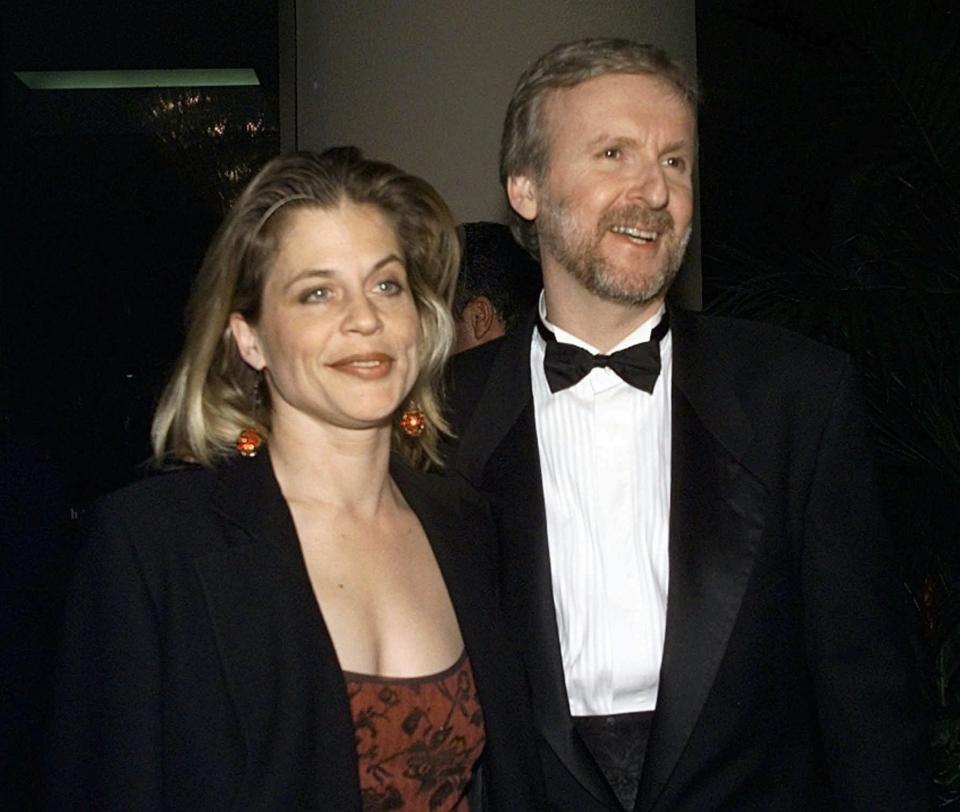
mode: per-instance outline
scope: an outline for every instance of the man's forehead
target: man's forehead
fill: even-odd
[[[616,117],[615,104],[601,103],[600,97],[615,93],[615,99],[642,100],[644,104],[654,107],[663,105],[665,118],[670,110],[684,110],[682,129],[686,130],[688,125],[692,132],[682,139],[678,133],[675,140],[689,140],[695,147],[697,125],[696,108],[676,85],[659,75],[647,73],[621,73],[605,73],[573,85],[552,88],[544,94],[540,124],[547,143],[551,144],[559,134],[596,138],[600,137],[592,125],[602,128],[607,119],[605,114],[609,112],[611,117]],[[642,82],[630,82],[630,88],[615,87],[626,83],[615,81],[622,78],[630,79],[641,78]],[[573,122],[565,121],[566,113],[576,109],[580,120]],[[600,108],[597,110],[588,110],[591,106]],[[584,112],[590,115],[584,119]],[[617,135],[611,131],[610,136]]]
[[[552,88],[545,92],[543,102],[544,108],[549,109],[562,104],[563,100],[573,98],[587,99],[605,92],[610,84],[624,84],[623,80],[629,81],[632,86],[626,93],[633,97],[655,102],[662,101],[665,105],[677,104],[684,107],[696,121],[696,106],[687,97],[684,90],[669,79],[658,74],[646,72],[626,72],[620,71],[601,74],[576,83]]]

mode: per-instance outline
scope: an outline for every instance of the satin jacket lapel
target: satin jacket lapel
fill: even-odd
[[[671,312],[671,328],[674,340],[671,507],[669,552],[670,570],[666,632],[656,714],[650,737],[637,809],[650,809],[665,788],[696,723],[722,659],[751,572],[763,530],[765,487],[742,463],[752,439],[752,429],[732,387],[712,361],[711,349],[701,337],[695,317],[681,312]]]
[[[268,452],[249,460],[239,460],[223,467],[213,506],[229,523],[227,550],[199,559],[197,565],[221,650],[226,675],[253,762],[267,769],[271,758],[284,758],[287,752],[314,752],[310,797],[303,802],[320,809],[329,800],[328,790],[357,778],[349,704],[334,647],[315,600],[291,516],[272,471]],[[345,731],[343,736],[322,735],[339,727]],[[271,776],[253,776],[246,780],[268,782]]]
[[[477,486],[482,482],[485,468],[492,455],[500,446],[508,432],[513,428],[522,411],[532,400],[529,372],[529,350],[534,320],[529,319],[500,340],[500,348],[493,362],[486,384],[473,412],[473,418],[460,440],[455,459],[457,470]]]
[[[492,501],[502,546],[499,552],[501,606],[523,656],[533,695],[534,718],[540,732],[576,779],[600,801],[617,808],[616,798],[573,726],[566,691],[553,597],[545,514],[529,367],[529,353],[533,323],[532,319],[507,335],[493,364],[487,384],[460,445],[456,460],[457,470]]]

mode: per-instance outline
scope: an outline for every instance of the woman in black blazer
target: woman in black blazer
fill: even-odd
[[[519,810],[540,808],[540,780],[521,672],[499,627],[483,554],[492,530],[484,507],[447,479],[429,473],[445,426],[436,388],[454,333],[448,310],[459,255],[452,214],[429,184],[386,164],[367,161],[352,147],[276,158],[259,173],[235,204],[209,249],[190,299],[186,346],[155,415],[153,438],[158,462],[179,467],[109,496],[98,508],[69,599],[47,773],[46,804],[53,809],[302,809]]]

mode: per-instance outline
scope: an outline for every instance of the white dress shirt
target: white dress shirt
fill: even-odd
[[[606,715],[655,709],[665,630],[669,568],[668,547],[670,489],[672,341],[670,332],[660,342],[662,369],[652,395],[630,386],[609,368],[596,368],[573,387],[551,394],[543,370],[545,341],[534,329],[530,356],[531,376],[545,505],[552,583],[566,686],[572,715]],[[646,341],[663,315],[663,308],[609,352]],[[558,341],[574,344],[596,354],[598,350],[547,321],[542,294],[539,314]]]

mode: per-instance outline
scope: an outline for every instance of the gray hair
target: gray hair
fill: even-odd
[[[540,182],[545,178],[548,166],[549,143],[543,118],[544,103],[550,92],[560,88],[569,88],[605,74],[643,74],[660,78],[670,85],[695,114],[699,98],[696,76],[658,47],[620,38],[589,38],[559,45],[539,58],[520,77],[507,108],[501,140],[500,157],[500,179],[505,189],[510,176],[527,175]],[[535,224],[513,213],[510,227],[517,240],[536,257],[539,251]]]

